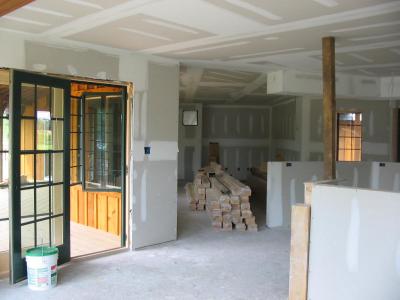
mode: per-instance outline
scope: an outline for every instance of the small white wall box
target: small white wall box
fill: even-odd
[[[187,110],[183,111],[182,121],[184,126],[197,126],[198,124],[198,114],[197,110]]]

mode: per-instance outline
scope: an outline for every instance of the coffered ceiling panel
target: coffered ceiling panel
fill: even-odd
[[[282,68],[288,68],[306,71],[321,72],[321,37],[332,36],[336,37],[337,69],[343,72],[368,75],[378,74],[382,76],[394,74],[398,68],[397,53],[391,50],[400,48],[400,1],[379,0],[179,0],[38,0],[1,18],[0,19],[0,30],[16,33],[23,32],[33,41],[62,43],[64,45],[73,42],[74,46],[92,47],[101,51],[115,52],[116,48],[130,52],[140,52],[175,59],[188,65],[214,66],[247,70],[261,73]],[[230,81],[214,75],[215,80]],[[190,98],[194,98],[193,88],[190,88]],[[225,87],[220,91],[225,91],[229,88]],[[208,76],[206,71],[202,76]]]
[[[190,39],[204,38],[212,35],[196,28],[184,26],[173,22],[167,21],[142,14],[135,15],[113,21],[108,23],[67,37],[69,39],[92,43],[117,48],[133,50],[142,50],[167,44],[171,44]]]

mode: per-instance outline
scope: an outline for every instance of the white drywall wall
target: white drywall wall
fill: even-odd
[[[400,91],[398,87],[399,77],[383,79],[378,77],[351,75],[340,73],[336,73],[336,95],[341,98],[370,99],[376,100],[381,99],[392,100],[388,97],[395,97],[400,98]],[[268,87],[267,94],[303,95],[322,95],[322,73],[309,73],[292,70],[280,70],[269,73],[267,81]],[[394,85],[397,88],[390,88]]]
[[[315,181],[320,180],[323,175],[323,162],[268,162],[267,187],[267,196],[266,223],[267,227],[290,226],[290,209],[291,205],[304,202],[304,182]]]
[[[304,182],[318,181],[323,179],[323,162],[268,162],[267,193],[266,225],[269,227],[290,226],[291,218],[291,205],[298,203],[304,203]],[[375,190],[390,191],[400,191],[400,163],[382,162],[338,162],[336,176],[341,185],[350,187],[371,188]]]
[[[196,173],[202,166],[202,145],[203,105],[194,103],[192,104],[180,104],[179,111],[179,142],[178,165],[178,179],[181,180],[191,181]],[[198,126],[184,126],[182,120],[183,110],[196,110],[198,117]]]
[[[207,164],[209,142],[215,142],[219,144],[220,154],[220,162],[228,173],[240,180],[245,180],[249,174],[250,167],[259,166],[261,162],[267,161],[269,157],[270,139],[270,128],[271,112],[270,107],[266,106],[246,105],[205,105],[203,108],[202,165]]]
[[[145,106],[147,113],[144,121],[145,133],[142,137],[145,146],[151,146],[150,155],[140,156],[134,160],[134,175],[133,188],[135,195],[133,206],[132,242],[134,249],[149,245],[174,240],[177,235],[177,167],[178,135],[178,65],[171,66],[149,63],[148,84],[148,94],[146,99],[140,104]],[[138,150],[144,152],[143,148]]]
[[[398,300],[400,293],[400,193],[376,191],[335,186],[316,185],[313,190],[309,264],[308,299],[340,300],[352,300],[356,299],[371,300],[381,299],[390,300]]]

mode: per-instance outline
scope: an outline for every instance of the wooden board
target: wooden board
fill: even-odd
[[[32,0],[0,0],[0,17],[10,13],[17,9],[30,3],[34,1]]]
[[[105,231],[117,235],[121,235],[121,213],[122,201],[121,193],[115,192],[91,192],[83,191],[81,185],[75,185],[70,188],[71,217],[71,221]]]
[[[307,300],[308,269],[309,239],[310,225],[311,207],[303,204],[297,204],[292,206],[291,236],[290,261],[289,290],[289,300]]]

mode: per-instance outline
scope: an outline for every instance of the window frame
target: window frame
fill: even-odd
[[[337,129],[336,136],[337,141],[336,146],[336,161],[339,162],[361,162],[362,160],[362,144],[363,140],[362,127],[362,117],[363,113],[361,111],[355,110],[339,110],[341,111],[337,111],[336,116]],[[340,119],[340,115],[344,115],[342,114],[351,114],[360,115],[360,125],[351,125],[352,129],[356,126],[360,126],[360,135],[359,137],[353,136],[350,137],[352,144],[354,139],[360,139],[360,147],[359,149],[355,149],[351,148],[349,149],[343,148],[345,149],[340,149],[340,138],[344,136],[340,136],[340,126],[341,128]],[[341,150],[360,151],[360,160],[339,160],[339,151]]]
[[[182,125],[184,126],[188,126],[192,127],[192,126],[196,127],[194,126],[199,126],[199,121],[198,110],[196,109],[187,109],[185,110],[186,109],[182,110]],[[185,124],[184,121],[184,116],[185,112],[195,112],[196,114],[196,124],[190,125],[192,124]]]
[[[121,130],[122,128],[121,137],[121,154],[124,155],[125,151],[124,149],[125,145],[124,138],[125,130],[123,129],[125,125],[126,119],[125,106],[126,97],[126,93],[124,89],[120,92],[85,92],[82,94],[81,107],[81,115],[80,119],[81,125],[80,149],[81,157],[80,156],[81,182],[83,191],[94,192],[122,192],[123,188],[123,181],[120,187],[110,188],[106,188],[102,183],[100,187],[88,187],[86,183],[86,158],[85,153],[86,149],[85,136],[85,118],[86,114],[85,110],[86,104],[86,97],[101,97],[103,103],[105,97],[110,96],[117,96],[121,97]],[[124,159],[121,159],[121,178],[125,178],[125,166]]]

